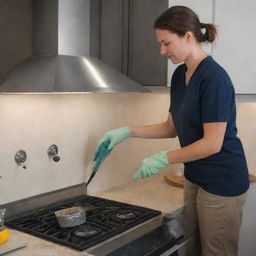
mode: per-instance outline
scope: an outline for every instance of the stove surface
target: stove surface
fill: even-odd
[[[80,196],[59,202],[36,209],[12,218],[6,219],[6,226],[28,233],[77,250],[83,251],[117,235],[135,227],[140,224],[149,220],[157,216],[161,215],[162,212],[142,207],[96,197],[90,196]],[[71,207],[78,206],[85,208],[86,214],[86,222],[83,224],[76,227],[66,228],[61,228],[58,223],[55,215],[55,211]]]

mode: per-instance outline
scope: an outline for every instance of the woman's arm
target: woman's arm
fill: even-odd
[[[173,121],[171,113],[169,113],[168,118],[166,122],[151,125],[141,126],[136,126],[130,127],[131,135],[132,137],[149,138],[172,138],[176,137],[176,130]]]
[[[168,152],[167,156],[170,163],[182,163],[189,162],[207,157],[220,151],[222,146],[225,133],[227,124],[226,122],[215,122],[211,123],[203,123],[204,134],[203,138],[185,147],[175,150]]]

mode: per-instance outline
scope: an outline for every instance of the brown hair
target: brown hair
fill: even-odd
[[[200,23],[198,16],[194,11],[189,8],[185,6],[173,6],[168,9],[157,18],[154,23],[154,29],[159,29],[168,30],[180,36],[184,36],[187,31],[192,31],[195,37],[198,42],[212,42],[216,39],[217,31],[215,25],[207,23]],[[206,29],[203,33],[201,29]]]

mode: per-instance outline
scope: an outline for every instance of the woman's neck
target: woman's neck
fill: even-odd
[[[207,55],[203,49],[201,48],[203,47],[199,47],[192,51],[192,52],[185,61],[185,63],[187,67],[187,72],[188,74],[192,74],[196,69],[199,64],[203,59],[207,57]]]

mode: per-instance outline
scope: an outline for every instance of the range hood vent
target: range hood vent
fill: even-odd
[[[16,67],[4,76],[0,81],[0,92],[11,93],[94,93],[110,93],[133,92],[148,92],[148,90],[101,61],[95,58],[73,56],[57,55],[58,56],[36,57],[30,58]]]
[[[76,11],[81,14],[75,25],[73,30],[77,31],[77,35],[81,38],[81,30],[88,34],[82,36],[88,41],[86,35],[90,35],[85,28],[84,20],[85,15],[89,15],[90,4],[89,0],[70,1],[64,0],[32,0],[33,18],[33,56],[29,58],[9,71],[0,78],[0,93],[98,93],[144,92],[150,91],[98,59],[85,56],[80,52],[87,52],[83,49],[73,49],[70,53],[65,53],[65,49],[58,49],[63,42],[66,47],[70,47],[64,37],[62,33],[73,33],[70,37],[74,38],[74,31],[67,27],[62,21],[74,20],[74,16],[76,16]],[[87,27],[90,27],[90,19],[86,16],[87,21]],[[51,29],[50,33],[46,29]],[[49,34],[51,38],[46,38]]]

